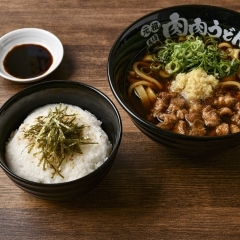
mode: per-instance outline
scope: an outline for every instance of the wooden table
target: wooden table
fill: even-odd
[[[115,163],[107,176],[99,186],[89,193],[72,202],[59,203],[47,201],[35,198],[16,187],[0,169],[0,240],[25,239],[162,239],[240,239],[240,147],[219,156],[204,158],[192,158],[175,154],[150,140],[135,127],[113,96],[108,84],[106,68],[109,51],[116,38],[132,22],[142,16],[155,10],[173,5],[192,3],[200,3],[195,0],[187,1],[125,0],[121,1],[117,0],[86,1],[82,0],[1,0],[0,7],[0,36],[18,28],[31,27],[42,28],[52,32],[58,36],[63,43],[65,52],[64,58],[58,69],[44,80],[68,79],[84,82],[97,88],[109,96],[119,109],[123,124],[123,133],[122,142]],[[20,84],[0,79],[0,106],[13,95],[31,84]],[[238,0],[220,0],[216,1],[202,0],[201,4],[212,4],[232,9],[240,12],[240,5]]]

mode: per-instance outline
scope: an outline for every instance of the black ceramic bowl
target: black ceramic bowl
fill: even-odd
[[[110,86],[113,93],[120,104],[130,117],[133,122],[142,132],[155,141],[164,146],[178,152],[191,155],[208,154],[224,151],[240,144],[240,133],[217,137],[198,137],[182,135],[158,128],[153,124],[142,117],[135,110],[127,97],[126,90],[126,74],[133,61],[140,52],[145,50],[148,45],[158,39],[165,39],[172,36],[179,35],[184,35],[197,32],[203,34],[210,35],[222,38],[236,45],[240,46],[240,13],[230,10],[218,7],[202,5],[182,5],[159,10],[149,14],[139,19],[129,26],[117,39],[113,45],[110,52],[108,62],[108,77]]]
[[[98,90],[82,83],[71,81],[50,81],[33,85],[21,91],[12,97],[1,107],[0,112],[0,166],[9,178],[19,187],[25,191],[37,197],[52,200],[66,200],[78,197],[83,194],[91,190],[95,187],[102,181],[109,171],[114,161],[121,141],[122,133],[122,124],[118,111],[110,99]],[[37,183],[23,179],[9,170],[5,157],[5,145],[12,131],[17,129],[30,112],[39,107],[53,103],[61,103],[59,102],[78,106],[94,114],[102,123],[102,128],[107,134],[112,144],[112,151],[109,157],[101,166],[91,173],[83,177],[76,180],[64,183],[54,184],[45,184]]]

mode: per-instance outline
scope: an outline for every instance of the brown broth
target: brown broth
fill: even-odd
[[[46,72],[50,67],[52,65],[53,59],[53,58],[50,52],[44,47],[40,45],[34,44],[23,44],[21,45],[16,46],[11,50],[9,51],[5,58],[3,62],[3,65],[7,73],[8,73],[13,76],[18,78],[23,79],[31,78],[39,76]]]
[[[219,88],[214,92],[213,96],[209,98],[204,100],[200,100],[200,104],[204,107],[209,105],[217,111],[221,110],[213,103],[219,96],[224,96],[230,94],[238,102],[240,102],[240,92],[238,87],[234,86],[227,86]],[[144,109],[141,101],[136,95],[134,91],[132,91],[128,98],[136,112],[142,116],[142,117],[156,125],[160,122],[158,118],[152,116],[152,112],[154,104],[152,102],[152,108]],[[157,89],[151,89],[157,94],[160,92],[165,92],[169,93],[170,91],[169,87],[171,83],[175,78],[172,76],[167,77],[163,77],[155,73],[157,72],[152,71],[146,67],[143,72],[149,73],[147,75],[157,80],[162,86],[162,90],[160,91]],[[235,124],[231,118],[234,114],[238,114],[238,111],[232,107],[231,108],[232,112],[231,116],[221,116],[221,123],[226,123],[230,126],[231,124]],[[216,131],[216,127],[211,127],[205,126],[206,132],[205,136],[215,136],[217,135]],[[135,79],[135,82],[137,79],[141,80],[141,77],[132,77],[130,73],[127,76],[127,88],[132,84],[131,79]],[[236,82],[240,82],[240,77],[236,74],[234,78]],[[187,101],[187,105],[186,110],[189,111],[191,103]],[[141,58],[136,58],[135,61],[143,61],[141,56]],[[162,112],[167,114],[167,110]],[[169,129],[170,131],[174,131],[173,129]],[[134,71],[131,68],[130,71]],[[145,90],[147,88],[144,86]],[[218,80],[221,82],[221,79]]]

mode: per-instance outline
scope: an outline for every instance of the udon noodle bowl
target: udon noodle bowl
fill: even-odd
[[[221,39],[221,38],[192,33],[190,34],[166,38],[148,46],[146,50],[142,53],[133,61],[127,75],[127,92],[128,98],[136,110],[141,116],[150,121],[160,128],[180,134],[195,136],[221,136],[240,132],[240,51],[239,47]]]

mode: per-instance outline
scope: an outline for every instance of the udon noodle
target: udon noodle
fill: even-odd
[[[218,39],[207,37],[190,35],[173,39],[166,39],[165,41],[156,43],[147,49],[143,56],[132,64],[132,68],[128,72],[127,78],[128,82],[128,97],[139,114],[159,127],[166,130],[181,134],[197,136],[220,136],[240,132],[240,49]]]

